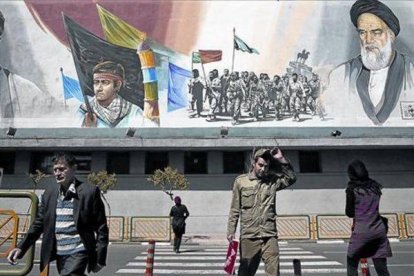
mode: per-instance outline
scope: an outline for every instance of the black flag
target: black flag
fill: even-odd
[[[144,108],[144,90],[143,79],[140,61],[136,50],[126,48],[112,44],[96,36],[82,27],[70,18],[63,14],[64,23],[76,69],[81,88],[84,95],[94,96],[93,85],[93,76],[92,71],[94,66],[105,61],[110,61],[121,64],[125,70],[125,77],[124,84],[119,93],[125,99],[138,106],[142,109]],[[90,103],[86,102],[87,106]]]

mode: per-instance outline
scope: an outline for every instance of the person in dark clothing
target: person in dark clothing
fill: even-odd
[[[202,117],[201,113],[203,109],[203,96],[204,84],[203,84],[199,75],[199,71],[195,68],[192,72],[193,74],[193,78],[190,83],[189,87],[190,91],[190,94],[192,94],[192,107],[195,102],[196,105],[196,110],[197,112],[196,117]]]
[[[387,225],[386,218],[380,216],[379,211],[379,206],[382,186],[374,180],[370,179],[364,163],[359,160],[354,160],[348,167],[348,176],[350,180],[346,190],[346,215],[354,219],[354,224],[349,244],[347,256],[347,276],[357,276],[358,263],[361,258],[372,258],[376,272],[380,276],[390,276],[389,272],[387,268],[387,257],[391,257],[392,253],[389,241],[387,237]]]
[[[57,269],[61,276],[85,276],[85,270],[96,273],[102,269],[106,264],[107,251],[109,242],[109,232],[105,212],[105,208],[101,197],[101,193],[98,187],[77,180],[75,176],[76,166],[76,160],[74,156],[68,153],[57,153],[53,159],[53,171],[57,184],[48,186],[42,196],[40,206],[35,219],[23,240],[9,253],[8,258],[9,263],[16,264],[16,259],[22,258],[27,251],[39,238],[43,234],[40,258],[40,272],[52,261],[56,259]]]
[[[185,232],[185,228],[186,224],[185,221],[188,217],[189,216],[189,212],[187,208],[184,204],[181,204],[181,199],[178,195],[174,199],[175,204],[176,205],[171,208],[170,215],[173,219],[172,220],[172,226],[174,233],[175,237],[174,238],[174,252],[179,253],[182,237]]]

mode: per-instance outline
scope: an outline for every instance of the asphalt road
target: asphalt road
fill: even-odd
[[[155,253],[154,275],[224,275],[223,266],[226,254],[225,245],[199,245],[195,244],[183,245],[180,254],[173,253],[171,245],[160,243],[156,245]],[[346,275],[346,255],[347,243],[335,243],[327,244],[304,242],[289,242],[280,244],[281,258],[281,275],[293,275],[292,259],[296,258],[301,260],[302,275],[331,275],[335,276]],[[130,244],[110,244],[107,267],[96,275],[114,276],[121,275],[144,275],[146,260],[146,245],[128,243]],[[394,257],[388,259],[388,265],[391,275],[398,276],[414,276],[414,241],[391,242]],[[37,263],[29,275],[32,276],[39,275]],[[57,276],[56,267],[52,262],[50,276]],[[262,263],[256,275],[264,275],[264,268]],[[12,268],[5,263],[3,258],[0,264],[2,268]],[[376,275],[374,268],[370,262],[371,275]],[[37,245],[36,259],[38,259],[39,250]]]

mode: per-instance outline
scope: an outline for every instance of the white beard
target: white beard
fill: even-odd
[[[379,53],[372,51],[365,50],[367,46],[376,47],[375,45],[364,45],[366,46],[361,45],[361,51],[362,61],[365,67],[370,70],[379,70],[385,68],[390,65],[391,60],[393,53],[393,39],[389,38],[386,44],[383,48],[381,48]]]

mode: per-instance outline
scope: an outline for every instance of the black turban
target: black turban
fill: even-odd
[[[357,27],[357,21],[359,16],[364,13],[370,13],[375,15],[384,21],[388,26],[392,30],[396,37],[400,31],[400,26],[398,18],[395,15],[390,8],[381,2],[377,0],[357,0],[353,5],[350,11],[350,15],[352,23]]]

